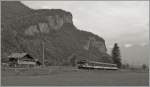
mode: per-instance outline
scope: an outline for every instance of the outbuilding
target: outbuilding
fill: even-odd
[[[9,60],[9,65],[12,67],[20,67],[33,66],[39,65],[42,64],[38,61],[39,60],[32,57],[32,56],[27,53],[12,53],[12,54],[8,56]]]

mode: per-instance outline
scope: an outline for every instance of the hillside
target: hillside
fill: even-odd
[[[78,30],[73,23],[72,19],[73,17],[71,13],[60,9],[41,9],[37,10],[31,9],[22,4],[22,3],[14,1],[2,1],[2,10],[1,8],[2,14],[2,31],[2,39],[2,45],[1,43],[2,51],[2,58],[3,58],[7,57],[10,53],[17,52],[26,52],[33,56],[34,58],[38,58],[41,62],[42,60],[42,45],[44,42],[45,52],[45,58],[48,65],[66,65],[70,63],[71,58],[76,57],[74,58],[81,59],[87,59],[99,61],[104,62],[112,62],[110,56],[106,53],[107,49],[106,48],[104,39],[90,32]]]

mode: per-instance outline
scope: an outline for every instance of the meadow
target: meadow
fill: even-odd
[[[109,70],[81,70],[76,68],[70,67],[60,67],[56,66],[54,67],[41,68],[27,69],[17,69],[19,70],[12,69],[2,70],[2,77],[1,81],[3,86],[148,86],[149,82],[149,72],[142,71],[120,70],[115,71]]]

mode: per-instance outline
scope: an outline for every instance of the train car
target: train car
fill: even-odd
[[[85,61],[79,61],[77,64],[78,68],[81,69],[96,69],[109,70],[118,70],[118,69],[116,64],[108,63],[99,62],[93,61],[89,61],[83,60]]]

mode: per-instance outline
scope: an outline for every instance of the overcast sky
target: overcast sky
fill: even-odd
[[[121,45],[124,45],[125,47],[129,47],[135,44],[143,45],[148,44],[149,36],[149,5],[148,1],[23,1],[23,3],[34,9],[38,9],[47,8],[49,9],[54,8],[63,9],[67,11],[70,11],[73,15],[73,19],[74,23],[78,29],[89,31],[90,31],[104,38],[106,41],[107,48],[111,47],[113,44],[113,43],[117,42]]]

